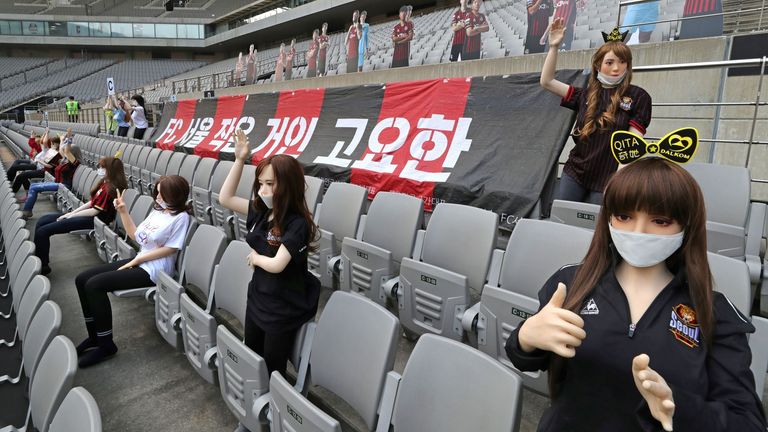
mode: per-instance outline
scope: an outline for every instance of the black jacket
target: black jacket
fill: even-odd
[[[643,353],[650,355],[650,366],[664,378],[672,390],[676,408],[673,416],[674,432],[766,431],[766,421],[762,406],[754,390],[754,379],[750,369],[751,357],[746,334],[754,332],[754,326],[720,293],[714,293],[714,309],[715,325],[711,346],[707,348],[699,329],[690,318],[695,315],[683,271],[679,271],[651,304],[636,325],[631,325],[628,302],[612,268],[606,273],[597,287],[587,296],[580,313],[585,323],[586,337],[573,358],[566,360],[559,393],[541,419],[537,430],[562,432],[571,431],[662,431],[661,425],[651,415],[647,405],[634,384],[632,372],[632,358]],[[522,371],[547,370],[552,354],[541,349],[527,354],[519,348],[517,329],[506,342],[506,352],[513,364]],[[569,285],[578,267],[570,266],[557,271],[539,292],[539,305],[547,305],[559,282]]]

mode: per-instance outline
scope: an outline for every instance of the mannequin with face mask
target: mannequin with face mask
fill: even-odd
[[[309,273],[307,259],[317,235],[317,230],[304,198],[305,184],[303,169],[296,159],[287,155],[273,155],[259,162],[256,169],[256,180],[252,192],[253,201],[237,196],[236,192],[245,162],[251,158],[251,148],[243,130],[237,130],[235,140],[235,161],[220,191],[219,200],[223,206],[241,215],[247,215],[248,234],[244,238],[253,251],[244,258],[253,269],[253,276],[248,288],[247,306],[244,326],[245,344],[265,359],[269,372],[278,371],[283,374],[295,340],[297,330],[306,322],[314,318],[319,300],[320,286],[319,280]]]
[[[674,163],[656,157],[639,160],[622,169],[608,181],[591,246],[582,262],[559,269],[539,292],[539,310],[514,330],[505,344],[506,354],[520,371],[549,370],[551,404],[538,431],[592,430],[629,431],[765,431],[766,421],[749,365],[750,354],[746,335],[756,330],[723,294],[714,292],[707,256],[706,237],[706,216],[702,192],[689,173]]]
[[[632,52],[617,29],[606,36],[607,42],[595,52],[592,58],[591,72],[586,88],[575,87],[555,79],[558,49],[564,37],[565,27],[562,19],[556,18],[549,27],[549,48],[540,79],[541,86],[562,98],[561,105],[578,113],[572,135],[575,145],[565,164],[556,199],[599,204],[606,183],[619,166],[610,155],[610,135],[617,130],[631,131],[642,137],[650,123],[652,114],[652,98],[645,90],[632,84]]]

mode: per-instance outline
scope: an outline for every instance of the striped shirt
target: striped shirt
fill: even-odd
[[[410,41],[406,42],[396,43],[394,47],[393,60],[393,67],[402,66],[407,66],[410,52]],[[398,38],[413,34],[414,28],[413,22],[397,23],[393,29],[392,36],[394,38]]]
[[[454,12],[451,24],[454,25],[464,21],[465,27],[458,30],[459,31],[454,31],[452,45],[464,45],[466,38],[466,28],[469,22],[471,12],[467,11],[463,11],[460,9]]]
[[[577,112],[577,117],[572,136],[576,144],[572,150],[563,170],[578,183],[589,190],[602,192],[608,180],[616,170],[618,165],[610,149],[610,139],[613,132],[617,130],[628,130],[631,126],[644,135],[651,120],[652,110],[652,102],[651,97],[644,89],[630,84],[617,109],[615,115],[615,126],[609,129],[598,130],[594,132],[586,139],[581,139],[578,132],[584,125],[587,108],[587,91],[582,88],[570,86],[566,95],[561,102],[561,106],[568,108]],[[610,103],[610,98],[617,88],[603,88],[600,99],[600,111],[604,111]]]
[[[562,18],[566,24],[568,23],[570,18],[575,15],[576,11],[576,0],[557,0],[554,5],[555,9],[554,18]]]
[[[470,59],[473,55],[481,50],[481,39],[482,33],[478,33],[467,37],[466,48],[465,50],[467,55]],[[488,25],[485,15],[478,12],[477,15],[470,12],[470,24],[468,28],[474,28],[486,26]],[[477,56],[473,58],[479,58],[479,54]]]

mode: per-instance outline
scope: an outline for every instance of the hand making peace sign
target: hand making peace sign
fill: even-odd
[[[117,197],[113,200],[113,204],[117,212],[122,213],[127,213],[127,208],[124,201],[123,195],[124,189],[123,191],[119,190],[117,190]]]

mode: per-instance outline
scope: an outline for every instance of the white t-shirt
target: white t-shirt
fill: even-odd
[[[45,168],[43,164],[46,158],[48,153],[51,149],[46,150],[48,151],[42,152],[44,151],[38,152],[35,156],[34,161],[37,165],[38,169],[43,169]]]
[[[143,107],[139,106],[135,106],[133,109],[132,115],[131,117],[133,121],[136,128],[139,129],[146,129],[148,126],[148,122],[145,116],[145,112]]]
[[[174,215],[161,211],[153,210],[145,220],[135,230],[135,240],[140,247],[138,257],[160,247],[169,247],[179,249],[184,248],[186,235],[189,224],[189,214],[185,212]],[[156,282],[157,275],[161,270],[174,277],[174,265],[177,254],[173,254],[169,256],[141,263],[140,267],[148,273],[152,281]]]

